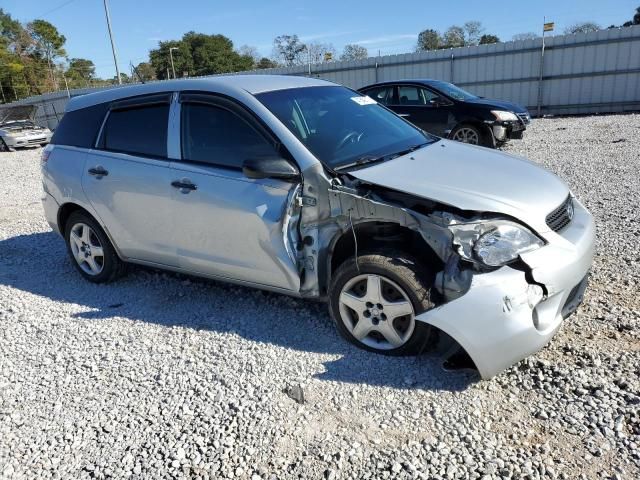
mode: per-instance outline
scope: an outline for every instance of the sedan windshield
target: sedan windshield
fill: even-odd
[[[470,93],[457,86],[447,82],[441,81],[433,81],[428,84],[446,95],[457,100],[465,101],[468,100],[472,100],[478,98],[477,96]]]
[[[280,90],[255,95],[318,159],[333,169],[346,168],[352,166],[389,159],[396,155],[408,152],[438,139],[414,127],[368,97],[359,94],[344,87],[336,86],[322,86]]]

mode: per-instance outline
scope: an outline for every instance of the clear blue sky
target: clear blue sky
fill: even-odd
[[[245,44],[257,47],[262,55],[271,56],[273,37],[282,34],[298,34],[303,41],[314,41],[333,44],[339,52],[346,43],[359,43],[368,48],[370,54],[392,54],[413,51],[418,32],[426,28],[433,28],[442,31],[452,24],[461,24],[469,20],[480,20],[488,33],[497,34],[502,40],[510,40],[514,34],[531,31],[540,32],[544,15],[550,21],[555,21],[558,35],[566,26],[583,21],[594,21],[604,26],[621,24],[631,19],[640,0],[537,0],[504,2],[500,1],[443,0],[437,1],[413,0],[376,0],[360,1],[338,0],[109,0],[116,46],[122,71],[129,72],[129,62],[137,63],[146,60],[148,51],[156,46],[159,40],[177,39],[190,30],[209,34],[220,33],[230,37],[237,47]],[[88,58],[94,62],[100,77],[111,77],[115,75],[108,38],[102,0],[2,0],[2,8],[20,21],[26,22],[41,17],[54,24],[67,38],[66,49],[70,57]]]

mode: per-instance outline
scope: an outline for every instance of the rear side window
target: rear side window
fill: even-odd
[[[260,134],[244,120],[234,113],[224,108],[207,104],[197,103],[183,103],[181,108],[182,116],[182,151],[184,160],[201,162],[225,167],[240,168],[246,159],[274,156],[278,155],[275,148]]]
[[[81,109],[67,112],[63,117],[54,132],[51,143],[57,145],[64,145],[88,148],[93,148],[97,136],[105,115],[108,109],[108,104],[104,103]]]
[[[142,105],[124,109],[114,110],[110,112],[103,131],[102,142],[102,148],[111,151],[154,157],[167,158],[167,134],[169,110],[169,103],[157,103],[149,105]]]

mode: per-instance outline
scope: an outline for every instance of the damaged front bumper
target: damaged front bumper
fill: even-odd
[[[526,126],[520,121],[505,121],[501,122],[497,121],[490,124],[490,125],[493,136],[497,142],[505,142],[511,139],[522,139],[524,131],[526,130]]]
[[[441,306],[419,315],[416,319],[436,327],[455,339],[472,359],[483,379],[491,378],[516,362],[540,350],[558,330],[563,320],[575,310],[581,301],[587,280],[587,273],[592,264],[595,240],[595,226],[591,215],[579,202],[575,201],[574,219],[561,233],[549,232],[543,235],[548,243],[543,247],[520,256],[529,272],[506,266],[488,273],[474,274],[469,290],[461,296]]]

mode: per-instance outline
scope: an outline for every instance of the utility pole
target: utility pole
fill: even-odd
[[[104,0],[104,6],[107,24],[112,50],[118,84],[122,84],[120,73],[118,65],[116,50],[112,32],[110,15],[108,5],[108,1]]]
[[[69,98],[71,98],[68,84],[66,77],[63,72],[63,77],[66,89],[68,99]]]
[[[541,118],[542,98],[542,86],[544,70],[545,39],[545,32],[549,31],[553,31],[554,27],[554,22],[546,23],[546,17],[543,17],[543,23],[542,42],[540,62],[539,74],[537,102],[537,116]]]
[[[172,55],[173,50],[177,50],[180,48],[176,47],[170,47],[169,49],[171,66],[173,75],[173,78],[176,79],[175,67],[174,66],[173,53]]]

